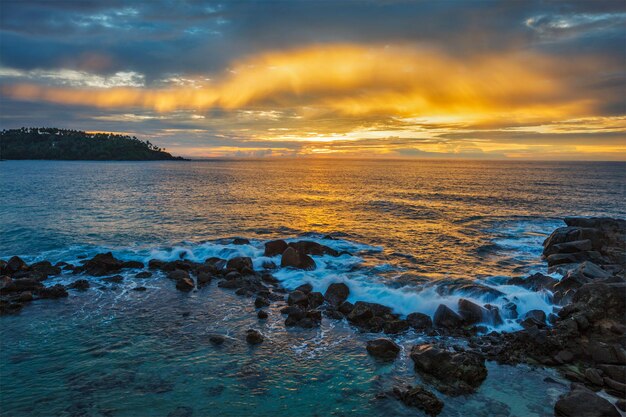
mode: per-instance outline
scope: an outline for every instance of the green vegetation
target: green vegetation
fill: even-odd
[[[183,160],[183,158],[175,157],[147,141],[142,141],[133,136],[104,133],[87,133],[82,131],[52,128],[21,128],[17,129],[3,130],[0,134],[0,159],[15,160],[36,159],[43,160]]]

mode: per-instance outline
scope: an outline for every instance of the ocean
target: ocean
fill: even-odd
[[[295,159],[165,162],[0,161],[0,260],[17,254],[29,263],[43,259],[75,263],[107,250],[123,260],[188,259],[201,262],[211,257],[251,256],[256,270],[269,260],[262,255],[265,241],[311,239],[349,254],[315,257],[315,271],[276,270],[274,274],[288,290],[307,282],[322,293],[331,282],[344,282],[350,287],[350,301],[372,301],[390,306],[401,315],[417,312],[432,314],[440,303],[455,307],[460,297],[498,306],[513,300],[521,314],[534,308],[552,312],[549,294],[504,284],[507,278],[548,271],[541,257],[542,241],[569,216],[626,217],[626,163],[595,162],[426,161]],[[188,293],[179,293],[163,275],[139,280],[129,272],[121,284],[111,284],[89,276],[92,286],[87,292],[71,292],[67,299],[35,301],[18,314],[0,317],[0,412],[2,416],[266,416],[353,416],[421,415],[392,399],[377,399],[377,394],[395,385],[420,382],[407,355],[410,347],[426,337],[413,331],[395,338],[404,349],[399,360],[384,364],[367,355],[364,342],[378,336],[360,333],[345,322],[325,319],[317,329],[286,329],[278,304],[270,306],[268,321],[257,320],[253,301],[213,285]],[[524,366],[504,366],[489,362],[489,376],[475,395],[453,398],[439,394],[446,404],[440,416],[552,416],[554,401],[569,385],[551,370]],[[267,338],[263,344],[250,348],[242,336],[249,327],[261,330]],[[208,341],[212,333],[226,334],[228,342],[217,348]],[[508,320],[493,330],[508,331],[521,328],[515,320]],[[46,284],[76,281],[75,274],[49,278]],[[501,295],[468,289],[467,283],[497,290]],[[246,237],[251,244],[233,245],[233,237]],[[145,292],[132,291],[138,284],[147,287]]]

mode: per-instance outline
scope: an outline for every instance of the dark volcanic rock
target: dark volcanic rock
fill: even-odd
[[[410,358],[414,361],[416,370],[425,377],[432,377],[433,381],[437,386],[440,391],[452,396],[471,393],[481,385],[487,375],[484,358],[475,353],[469,352],[451,352],[447,350],[436,347],[430,344],[424,344],[415,346],[411,350]]]
[[[69,296],[68,293],[63,285],[59,284],[49,287],[41,288],[36,291],[37,298],[48,299],[55,299]]]
[[[295,249],[300,253],[303,254],[320,256],[323,255],[340,256],[339,252],[327,246],[311,241],[298,241],[287,244],[291,247]]]
[[[440,304],[435,313],[433,321],[435,326],[444,328],[453,329],[457,328],[463,325],[463,318],[444,304]]]
[[[257,317],[260,319],[267,319],[268,317],[268,313],[264,310],[259,310],[257,313]]]
[[[10,274],[13,274],[19,271],[23,270],[27,270],[28,268],[27,264],[19,257],[18,256],[14,256],[9,259],[4,266],[4,268],[3,272]]]
[[[329,304],[336,307],[340,306],[343,302],[347,300],[350,292],[348,286],[343,283],[331,283],[328,287],[324,295],[324,297]]]
[[[354,304],[354,306],[347,316],[349,321],[357,323],[366,321],[376,316],[382,316],[387,314],[391,314],[391,310],[389,307],[379,304],[359,301]]]
[[[142,262],[136,261],[124,261],[126,262],[122,262],[121,268],[126,269],[140,269],[144,268],[144,264]]]
[[[489,313],[486,309],[466,299],[459,299],[458,304],[459,314],[463,319],[466,324],[474,324],[486,321],[488,319]]]
[[[8,293],[14,292],[29,291],[34,291],[43,287],[42,283],[35,279],[27,278],[10,279],[4,279],[3,282],[4,286],[1,291],[3,294]]]
[[[397,334],[405,332],[410,328],[409,323],[405,320],[388,320],[383,325],[383,332],[387,334]]]
[[[265,297],[257,296],[255,300],[255,306],[256,308],[260,308],[265,307],[270,305],[270,301],[266,298]]]
[[[322,305],[324,302],[324,296],[319,292],[313,292],[313,291],[309,293],[307,297],[308,297],[309,307],[313,309],[318,307]]]
[[[526,278],[516,277],[510,279],[507,283],[509,285],[514,285],[523,287],[529,289],[533,291],[539,291],[543,289],[552,291],[554,287],[559,281],[556,279],[546,275],[539,273],[537,273]]]
[[[177,280],[176,283],[176,287],[178,290],[187,292],[193,290],[194,288],[194,283],[192,279],[188,277],[184,277],[182,278]]]
[[[290,293],[287,300],[288,305],[292,305],[296,304],[301,306],[303,307],[307,307],[309,303],[309,301],[308,296],[304,293],[300,291],[297,290]]]
[[[135,275],[135,278],[148,278],[152,277],[153,274],[151,272],[147,271],[142,271],[144,272],[140,272]]]
[[[81,268],[84,272],[90,275],[96,276],[100,276],[109,275],[120,270],[123,266],[123,262],[115,258],[110,251],[106,253],[100,254],[95,255],[92,259],[88,260]]]
[[[607,400],[586,389],[579,387],[561,397],[556,403],[554,408],[555,412],[555,416],[560,417],[620,417],[621,415],[617,409]]]
[[[395,387],[393,390],[393,396],[402,401],[405,405],[418,408],[424,411],[429,415],[434,416],[438,415],[442,410],[445,404],[432,393],[421,386],[407,386],[406,390]]]
[[[242,238],[238,237],[233,239],[233,244],[238,245],[246,245],[250,244],[250,241],[246,238]]]
[[[411,327],[417,330],[426,330],[431,328],[433,324],[431,317],[423,313],[415,312],[407,315],[406,320]]]
[[[246,340],[249,344],[254,345],[262,343],[264,340],[264,336],[258,331],[253,329],[249,329],[246,333]]]
[[[114,283],[120,283],[123,281],[124,277],[120,275],[114,275],[114,276],[102,278],[102,281]]]
[[[309,256],[303,253],[298,252],[297,250],[292,247],[288,247],[282,254],[281,263],[281,267],[291,267],[299,269],[308,270],[314,270],[316,267],[315,261]]]
[[[313,290],[313,286],[309,283],[305,283],[295,288],[295,291],[299,291],[305,293],[303,294],[308,294]]]
[[[214,345],[221,345],[225,342],[225,338],[223,335],[217,334],[213,334],[209,336],[209,341]]]
[[[283,240],[276,240],[270,241],[265,243],[265,247],[264,256],[271,257],[282,254],[287,248],[287,243]]]
[[[388,339],[378,338],[380,339],[371,340],[367,342],[366,348],[369,354],[376,357],[384,359],[393,359],[397,356],[400,351],[400,347],[394,342]]]

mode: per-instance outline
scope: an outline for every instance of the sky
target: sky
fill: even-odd
[[[0,128],[53,127],[131,134],[166,148],[170,153],[195,158],[250,157],[445,158],[575,160],[626,160],[626,1],[516,1],[293,0],[289,1],[128,1],[0,0]]]

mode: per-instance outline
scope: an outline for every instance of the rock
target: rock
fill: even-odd
[[[405,320],[392,320],[386,321],[383,325],[383,329],[384,333],[389,334],[397,334],[405,332],[409,329],[409,323]]]
[[[515,277],[510,279],[507,283],[509,285],[514,285],[526,288],[536,292],[542,290],[546,290],[553,291],[554,287],[559,281],[556,279],[546,275],[539,273],[537,273],[526,278]]]
[[[309,307],[313,309],[318,307],[322,305],[324,303],[324,299],[323,295],[319,292],[310,292],[308,295],[308,303]]]
[[[497,298],[505,296],[505,294],[498,290],[483,284],[468,280],[455,280],[451,282],[443,282],[437,285],[436,292],[440,295],[444,296],[448,295],[461,294],[465,296],[482,299],[486,301],[491,301]]]
[[[481,385],[487,375],[484,358],[472,352],[451,352],[447,350],[436,347],[430,344],[424,344],[415,346],[411,350],[410,358],[414,361],[416,370],[424,376],[432,377],[439,390],[447,394],[452,396],[471,393]]]
[[[136,261],[124,261],[126,262],[122,262],[121,268],[126,269],[140,269],[144,268],[144,264],[142,262]]]
[[[311,241],[298,241],[287,244],[288,246],[293,248],[297,250],[301,254],[321,256],[323,255],[340,256],[339,252],[327,246]]]
[[[299,291],[305,293],[303,294],[308,294],[313,290],[313,286],[309,283],[305,283],[295,288],[295,291]]]
[[[251,257],[236,257],[229,260],[226,265],[226,269],[235,269],[241,273],[245,270],[253,270],[253,265]]]
[[[255,300],[255,306],[256,308],[260,308],[265,307],[270,305],[270,303],[268,299],[264,297],[258,296],[257,296]]]
[[[89,282],[87,280],[83,279],[79,279],[68,286],[68,288],[73,289],[80,290],[78,291],[83,291],[87,290],[90,286]]]
[[[380,338],[379,339],[371,340],[367,342],[366,348],[369,354],[376,357],[383,359],[393,359],[397,356],[400,351],[400,347],[394,342],[388,339]]]
[[[163,269],[163,267],[165,264],[165,262],[160,260],[155,259],[151,259],[148,263],[148,267],[151,269]]]
[[[238,238],[234,238],[232,243],[235,245],[246,245],[250,244],[250,241],[248,239],[244,238],[236,237]]]
[[[560,397],[556,403],[554,408],[556,417],[579,417],[583,416],[588,417],[620,417],[621,415],[617,409],[607,400],[586,389],[578,388],[565,395]]]
[[[209,341],[214,345],[221,345],[225,342],[225,338],[223,335],[217,334],[213,334],[209,336]]]
[[[9,276],[0,276],[0,292],[6,288],[11,288],[13,281]]]
[[[32,271],[43,273],[46,277],[48,276],[59,275],[61,272],[61,268],[58,266],[54,266],[48,261],[42,261],[31,264],[29,268]]]
[[[181,291],[188,292],[194,289],[195,285],[192,279],[188,277],[183,277],[185,278],[178,279],[176,282],[176,288]]]
[[[46,299],[55,299],[69,296],[68,293],[63,285],[59,284],[53,285],[55,286],[41,288],[36,291],[37,298]]]
[[[380,317],[384,315],[391,314],[391,310],[389,307],[374,303],[359,301],[354,304],[353,308],[347,315],[347,319],[352,322],[357,323],[363,323],[376,316]]]
[[[587,349],[591,357],[596,363],[603,364],[626,365],[626,351],[617,344],[610,344],[594,340],[589,342]]]
[[[530,319],[542,325],[544,325],[546,321],[546,315],[544,311],[540,310],[529,310],[523,317],[523,319]]]
[[[305,254],[302,254],[292,247],[288,247],[282,254],[281,263],[281,267],[291,267],[299,269],[308,270],[314,270],[316,267],[315,261],[312,258]]]
[[[432,328],[433,323],[431,317],[423,313],[415,312],[407,315],[406,320],[408,322],[409,326],[417,330],[426,330]]]
[[[434,394],[427,390],[422,386],[406,386],[408,387],[404,390],[397,388],[393,388],[393,395],[407,406],[419,408],[429,415],[434,416],[438,415],[442,410],[444,406],[443,402],[437,398]]]
[[[12,256],[9,260],[4,267],[4,271],[9,274],[13,274],[19,271],[28,269],[27,265],[21,258],[17,256]]]
[[[153,274],[151,272],[147,271],[142,271],[144,272],[140,272],[135,275],[135,278],[148,278],[152,277]]]
[[[21,293],[20,293],[17,299],[18,302],[29,302],[33,300],[33,296],[32,292],[28,291],[26,291]]]
[[[306,294],[300,291],[297,290],[290,293],[287,300],[288,305],[292,305],[296,304],[301,306],[306,307],[308,306],[309,302],[308,298]]]
[[[123,280],[123,276],[119,275],[114,275],[114,276],[102,278],[102,281],[114,283],[121,283]]]
[[[435,313],[433,321],[435,326],[444,328],[453,329],[463,326],[463,318],[444,304],[440,304]]]
[[[459,314],[462,318],[466,324],[474,324],[482,322],[485,322],[489,315],[488,311],[480,306],[466,299],[459,299],[458,304]]]
[[[248,344],[254,345],[262,343],[264,340],[264,336],[258,331],[253,329],[249,329],[246,333],[246,340]]]
[[[345,302],[341,303],[338,309],[338,311],[345,315],[347,315],[353,310],[354,306],[353,304],[347,301],[343,301]]]
[[[201,272],[197,274],[196,279],[197,283],[199,287],[206,285],[210,283],[213,277],[209,274],[204,272]]]
[[[266,273],[261,276],[262,281],[263,281],[270,284],[278,284],[280,281],[272,275],[268,273]]]
[[[14,292],[29,291],[35,291],[43,287],[42,283],[35,279],[27,278],[20,278],[16,279],[4,279],[3,282],[4,286],[1,291],[3,294],[8,293]]]
[[[118,271],[122,268],[123,262],[113,257],[111,251],[106,253],[100,254],[95,255],[92,259],[88,260],[81,268],[84,272],[90,275],[95,276],[100,276],[109,275],[114,272]]]
[[[264,256],[271,257],[279,255],[283,253],[288,247],[287,243],[283,240],[276,240],[270,241],[265,243],[265,247]]]
[[[148,289],[144,286],[138,286],[131,289],[134,291],[139,292],[147,291],[146,290]]]
[[[331,305],[337,307],[341,305],[345,301],[346,301],[350,293],[349,288],[345,283],[331,283],[328,287],[324,295],[324,299]]]
[[[268,317],[268,313],[264,310],[259,310],[257,313],[257,317],[260,319],[267,319]]]
[[[176,281],[184,279],[189,279],[190,277],[189,273],[185,270],[180,269],[176,269],[171,271],[170,270],[167,274],[168,278]]]
[[[606,375],[612,379],[626,385],[626,366],[620,365],[599,365],[598,368]]]
[[[586,379],[593,384],[598,386],[602,386],[604,382],[602,377],[598,371],[598,370],[591,368],[587,368],[589,369],[586,369],[584,374]]]
[[[516,304],[512,302],[508,302],[502,306],[502,314],[503,314],[505,318],[511,319],[515,319],[518,317],[517,306]]]

